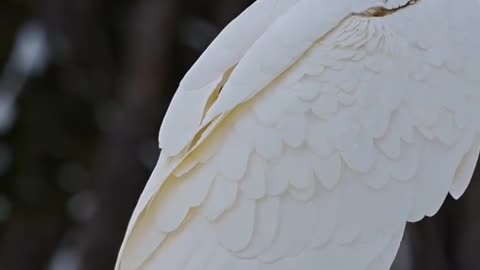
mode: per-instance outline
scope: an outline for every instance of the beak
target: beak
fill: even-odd
[[[414,5],[421,0],[411,0],[407,1],[405,0],[401,0],[404,2],[401,4],[397,5],[393,2],[399,2],[397,1],[388,0],[384,0],[380,2],[384,3],[383,4],[370,7],[360,12],[354,12],[353,14],[358,16],[369,17],[382,17],[390,15],[398,11],[409,7]]]

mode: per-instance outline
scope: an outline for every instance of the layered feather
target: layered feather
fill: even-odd
[[[474,73],[480,69],[479,56],[462,57],[480,45],[478,37],[460,46],[464,51],[452,53],[456,38],[437,44],[433,43],[442,33],[428,33],[420,38],[415,21],[423,27],[430,21],[447,21],[450,27],[467,27],[466,20],[448,12],[455,4],[448,0],[422,1],[410,10],[382,18],[350,17],[346,7],[330,7],[334,16],[315,21],[318,2],[303,0],[282,9],[283,15],[269,21],[271,25],[236,52],[236,59],[218,65],[220,71],[215,79],[205,81],[208,88],[196,89],[208,98],[221,83],[222,90],[211,106],[201,105],[192,112],[197,119],[184,130],[186,135],[173,142],[180,130],[164,123],[165,142],[173,143],[162,155],[132,217],[118,260],[117,269],[259,269],[294,269],[385,270],[389,268],[398,249],[405,223],[435,214],[450,190],[457,199],[468,186],[480,149],[479,125],[473,119],[479,115],[480,83]],[[179,94],[169,117],[172,123],[181,112],[176,109],[186,100]],[[426,20],[416,16],[429,14],[433,10],[440,11]],[[464,1],[466,7],[474,8],[475,1]],[[459,67],[457,58],[465,62]],[[471,18],[480,24],[480,18]]]

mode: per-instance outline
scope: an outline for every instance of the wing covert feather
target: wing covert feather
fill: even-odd
[[[150,197],[139,200],[149,206],[136,211],[123,245],[117,269],[156,269],[160,266],[166,269],[217,270],[229,268],[266,270],[293,269],[386,270],[391,264],[398,249],[406,222],[419,220],[436,213],[449,191],[456,199],[463,193],[471,177],[480,149],[479,129],[474,119],[480,97],[477,80],[468,73],[453,72],[451,54],[441,52],[450,48],[446,45],[438,46],[435,53],[410,41],[408,36],[398,34],[395,16],[378,19],[349,17],[327,35],[318,39],[296,37],[304,46],[289,44],[284,40],[280,51],[289,54],[269,69],[253,68],[255,59],[266,64],[279,55],[266,54],[266,42],[282,35],[277,27],[286,26],[287,18],[305,19],[290,11],[265,32],[238,63],[206,118],[222,117],[188,155],[171,165],[166,158],[158,166],[168,167],[170,172],[160,176],[167,180],[151,179],[158,190],[145,192]],[[467,63],[480,68],[480,59],[472,57]],[[293,10],[297,9],[313,2],[301,1]]]
[[[159,143],[165,154],[172,156],[178,154],[187,147],[198,131],[220,114],[230,111],[237,105],[251,98],[301,57],[303,53],[311,47],[313,43],[327,34],[343,20],[353,12],[363,11],[375,4],[378,0],[358,1],[353,3],[340,1],[326,5],[325,1],[299,0],[264,0],[256,2],[245,12],[230,24],[209,47],[192,68],[186,75],[172,101],[161,128],[159,136]],[[210,96],[222,87],[219,98],[211,108],[206,108],[206,104]],[[245,33],[239,41],[238,33]],[[232,74],[228,74],[229,70],[235,66]]]
[[[225,79],[229,77],[229,72],[240,60],[252,45],[275,20],[279,16],[283,14],[289,7],[295,4],[298,0],[259,0],[255,2],[225,28],[200,57],[187,73],[181,82],[178,89],[173,98],[164,119],[160,130],[159,139],[160,148],[169,156],[177,155],[188,146],[200,127],[209,98],[217,90],[222,87]],[[242,38],[238,38],[240,34]]]

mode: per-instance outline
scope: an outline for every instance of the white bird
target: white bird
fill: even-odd
[[[436,213],[449,192],[455,198],[460,197],[470,181],[480,149],[480,34],[480,7],[477,0],[258,0],[225,28],[184,77],[165,117],[159,136],[161,155],[132,215],[117,261],[116,270],[149,269],[160,270],[293,270],[388,270],[399,247],[406,222],[414,222]]]

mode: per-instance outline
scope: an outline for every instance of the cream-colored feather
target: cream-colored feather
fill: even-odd
[[[480,149],[479,125],[480,79],[476,76],[480,67],[480,39],[475,31],[480,22],[478,0],[421,0],[400,10],[376,18],[361,12],[377,4],[376,0],[309,0],[287,1],[263,0],[252,6],[220,35],[182,82],[163,124],[160,136],[161,156],[132,216],[117,262],[116,270],[147,269],[201,270],[240,269],[276,270],[293,269],[388,270],[395,256],[407,221],[416,221],[436,213],[449,192],[458,199],[468,186]]]

